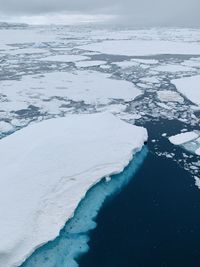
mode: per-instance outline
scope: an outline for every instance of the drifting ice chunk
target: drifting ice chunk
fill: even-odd
[[[72,62],[79,61],[89,59],[88,57],[79,55],[56,55],[54,56],[49,56],[41,59],[42,61],[46,61],[61,62],[69,62],[67,63]]]
[[[103,65],[107,63],[106,61],[79,61],[81,62],[76,62],[76,66],[78,67],[82,67],[80,68],[85,67],[93,67]]]
[[[0,121],[0,134],[3,133],[8,132],[12,130],[13,130],[13,129],[12,125],[6,122],[2,121]]]
[[[144,128],[135,126],[122,121],[111,114],[105,113],[97,113],[99,114],[81,115],[69,115],[64,118],[53,119],[29,126],[5,138],[0,141],[0,167],[1,171],[0,188],[0,219],[0,267],[6,267],[17,266],[21,263],[39,246],[55,238],[67,220],[72,217],[80,201],[91,187],[103,178],[113,174],[122,172],[132,158],[133,154],[140,150],[147,139],[147,133]]]
[[[189,151],[196,154],[196,155],[200,155],[200,132],[196,132],[198,131],[194,132],[186,132],[169,137],[169,141],[173,144],[175,145],[179,145],[188,151]]]
[[[194,69],[187,67],[179,65],[166,64],[166,65],[159,66],[154,68],[153,70],[161,72],[169,72],[173,73],[180,72],[190,72],[194,70]]]
[[[196,154],[200,156],[200,148],[198,148],[195,152]]]
[[[174,91],[164,90],[166,91],[158,91],[157,93],[157,97],[158,97],[160,101],[167,102],[176,102],[183,103],[184,101],[183,97],[178,93]]]
[[[200,105],[200,75],[196,76],[188,77],[186,77],[178,79],[172,80],[172,82],[176,87],[179,92],[186,96],[189,100],[198,105]]]
[[[198,138],[199,136],[200,135],[195,132],[186,132],[184,133],[179,134],[169,137],[169,139],[172,144],[179,145],[183,144]]]

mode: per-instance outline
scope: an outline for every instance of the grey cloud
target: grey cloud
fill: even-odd
[[[127,0],[57,0],[0,0],[0,14],[13,16],[16,15],[38,15],[52,12],[58,14],[62,12],[87,14],[104,14],[117,15],[118,18],[115,23],[147,26],[159,25],[162,26],[200,26],[200,17],[199,13],[200,7],[200,0]]]

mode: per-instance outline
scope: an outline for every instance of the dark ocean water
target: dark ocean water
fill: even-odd
[[[90,239],[89,244],[90,250],[79,259],[80,267],[192,267],[200,266],[200,192],[194,183],[194,178],[186,171],[170,159],[156,156],[152,151],[155,145],[149,142],[150,151],[142,166],[128,185],[114,198],[108,200],[98,214],[96,220],[97,224],[97,228],[90,233]],[[165,120],[144,125],[148,128],[150,140],[154,138],[161,138],[156,145],[166,151],[174,151],[177,158],[181,156],[183,150],[170,144],[166,138],[160,137],[161,133],[166,132],[173,134],[186,126],[176,121],[163,121]]]
[[[200,193],[198,188],[194,185],[193,180],[188,173],[169,160],[163,159],[155,156],[149,153],[145,162],[134,178],[130,183],[118,196],[107,201],[103,208],[99,213],[96,221],[98,226],[91,234],[89,243],[90,249],[79,261],[80,267],[149,267],[164,267],[168,266],[172,267],[183,267],[200,266]]]

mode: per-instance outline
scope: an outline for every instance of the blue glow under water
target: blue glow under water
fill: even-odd
[[[122,173],[112,176],[111,179],[104,179],[88,191],[85,198],[81,202],[78,207],[73,218],[67,222],[65,226],[60,233],[60,234],[56,239],[37,249],[26,261],[21,267],[77,267],[78,265],[76,259],[81,255],[89,250],[88,244],[89,238],[89,232],[96,227],[96,222],[94,221],[98,213],[106,199],[121,191],[131,180],[138,169],[142,164],[148,153],[147,147],[144,147],[141,152],[137,153],[134,158]]]

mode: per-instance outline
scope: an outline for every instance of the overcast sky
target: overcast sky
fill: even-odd
[[[6,20],[23,22],[46,23],[64,23],[84,21],[111,21],[114,23],[125,24],[129,24],[137,26],[158,26],[156,25],[165,26],[200,26],[200,0],[0,0],[0,20]]]

